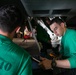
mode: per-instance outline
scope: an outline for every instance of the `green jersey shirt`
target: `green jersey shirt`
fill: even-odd
[[[76,31],[71,29],[67,29],[63,37],[62,36],[61,44],[61,48],[60,53],[61,51],[62,56],[69,60],[70,64],[70,68],[76,68]]]
[[[2,35],[0,35],[0,75],[32,75],[32,71],[31,62],[30,55],[23,49],[16,44],[12,42],[12,40],[7,37],[6,37]]]

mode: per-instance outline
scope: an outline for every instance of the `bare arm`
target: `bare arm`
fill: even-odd
[[[56,67],[65,68],[70,68],[70,64],[68,60],[66,59],[64,60],[56,60]],[[44,61],[43,59],[41,63],[40,61],[40,65],[44,66],[43,67],[43,68],[48,69],[52,69],[51,62],[53,61],[45,58]]]
[[[64,68],[70,68],[70,64],[68,60],[66,59],[64,60],[56,60],[57,66],[57,67]]]

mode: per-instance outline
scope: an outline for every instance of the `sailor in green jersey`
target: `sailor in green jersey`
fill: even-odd
[[[40,64],[44,66],[46,68],[44,69],[49,69],[55,67],[64,68],[65,70],[65,72],[63,72],[60,74],[58,75],[76,75],[76,31],[75,30],[66,28],[66,23],[61,19],[57,17],[53,19],[52,19],[50,23],[50,29],[58,36],[62,36],[61,43],[61,47],[60,52],[62,56],[62,58],[57,60],[51,61],[53,60],[49,60],[45,58]]]
[[[31,62],[30,55],[23,49],[14,43],[12,40],[15,33],[15,32],[21,23],[22,21],[22,16],[19,10],[13,5],[4,5],[6,6],[2,6],[0,9],[0,75],[32,75],[32,71]]]

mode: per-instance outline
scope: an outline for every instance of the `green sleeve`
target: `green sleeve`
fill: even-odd
[[[65,34],[65,37],[62,38],[62,46],[60,52],[61,54],[62,52],[62,56],[65,57],[67,58],[65,59],[68,59],[70,63],[70,68],[76,68],[76,32],[74,31],[68,31],[68,34]]]
[[[70,63],[70,67],[72,68],[76,68],[76,40],[75,36],[71,36],[73,37],[70,37],[68,41],[67,41],[69,46],[66,50],[69,50],[70,57],[68,59]],[[68,48],[69,48],[70,49],[68,49]]]
[[[70,63],[70,68],[76,68],[76,53],[74,56],[74,54],[69,58],[68,59]]]

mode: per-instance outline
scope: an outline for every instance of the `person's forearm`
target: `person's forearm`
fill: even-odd
[[[62,68],[70,68],[70,64],[68,60],[56,60],[57,65],[55,66]]]

